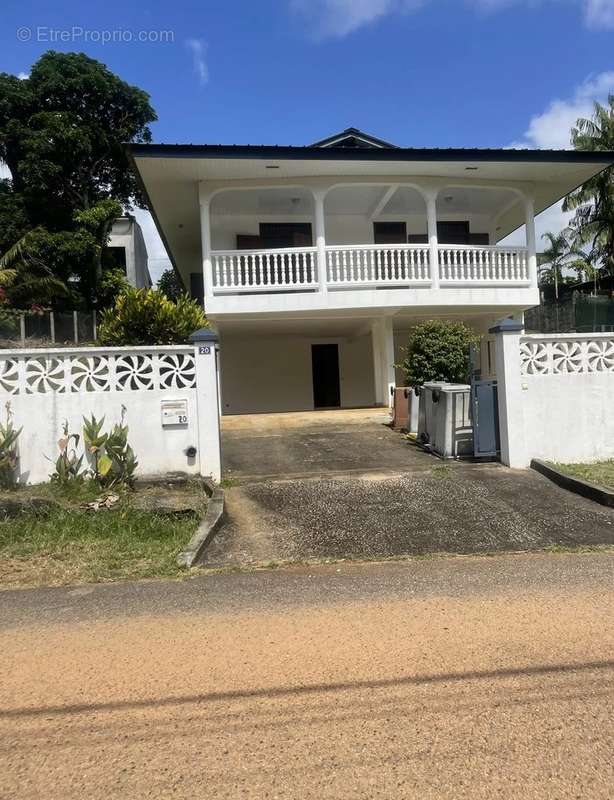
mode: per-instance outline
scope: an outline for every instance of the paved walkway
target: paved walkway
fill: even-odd
[[[614,745],[610,731],[614,712],[614,555],[602,554],[449,559],[402,564],[354,565],[238,575],[213,575],[181,583],[149,583],[3,593],[0,627],[0,798],[64,800],[88,798],[268,798],[314,800],[393,798],[439,800],[611,798],[614,781]]]
[[[413,447],[408,441],[388,427],[390,415],[386,409],[363,409],[227,416],[222,418],[222,446],[224,473],[227,478],[233,478],[241,481],[276,477],[328,475],[376,470],[381,471],[427,468],[433,463],[433,457]]]

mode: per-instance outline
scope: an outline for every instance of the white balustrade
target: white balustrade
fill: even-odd
[[[353,286],[378,285],[389,285],[430,284],[429,247],[420,245],[381,245],[326,246],[327,262],[327,282],[329,287],[349,288]]]
[[[296,291],[317,291],[319,287],[317,247],[262,250],[218,250],[211,253],[214,295],[246,293],[270,293]],[[326,246],[326,280],[328,288],[341,290],[369,286],[431,286],[432,274],[429,245],[403,244],[354,245]],[[479,285],[529,285],[528,249],[519,247],[439,245],[439,284],[460,286]]]
[[[251,292],[266,292],[312,290],[318,287],[317,250],[314,246],[307,248],[289,248],[265,250],[235,250],[215,251],[211,253],[213,272],[213,294]]]
[[[440,245],[438,249],[439,253],[439,274],[441,283],[469,284],[474,283],[495,283],[499,284],[528,283],[530,279],[528,271],[528,254],[526,248],[484,246]]]

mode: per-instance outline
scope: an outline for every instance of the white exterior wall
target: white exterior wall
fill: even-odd
[[[571,334],[522,336],[504,332],[497,335],[497,375],[500,393],[499,405],[502,435],[502,458],[510,467],[527,468],[533,458],[569,463],[593,461],[614,458],[614,338],[611,334]],[[510,453],[504,459],[504,449]],[[505,398],[501,395],[505,386]]]
[[[48,480],[59,452],[57,444],[67,420],[70,433],[82,434],[83,417],[105,417],[105,432],[121,419],[123,407],[129,431],[128,440],[139,462],[138,477],[161,476],[173,472],[209,475],[219,480],[219,421],[215,372],[215,355],[196,356],[194,346],[185,347],[25,350],[0,350],[0,415],[5,423],[5,405],[9,402],[14,426],[23,429],[18,439],[19,459],[18,478],[20,482],[37,484]],[[187,422],[162,426],[162,402],[177,400],[187,401]],[[187,456],[186,449],[196,447],[196,456]],[[213,372],[213,380],[206,380],[208,370]],[[78,452],[83,453],[82,436]]]
[[[373,230],[373,221],[406,221],[407,234],[414,235],[421,234],[426,235],[427,231],[426,213],[413,215],[384,214],[373,220],[364,215],[354,214],[330,214],[325,216],[326,228],[326,245],[372,244],[374,239]],[[254,215],[236,215],[216,214],[213,210],[211,220],[212,250],[231,250],[236,248],[236,235],[241,234],[258,236],[260,222],[287,223],[311,223],[315,243],[315,228],[313,215],[273,215],[265,213]],[[471,231],[475,233],[488,233],[490,222],[486,215],[468,214],[438,214],[438,221],[469,220]]]
[[[312,410],[314,406],[313,396],[311,344],[337,343],[339,347],[339,362],[341,407],[371,406],[375,403],[372,350],[370,334],[353,339],[305,337],[280,334],[276,336],[270,335],[222,336],[221,349],[221,405],[223,414],[257,413]]]

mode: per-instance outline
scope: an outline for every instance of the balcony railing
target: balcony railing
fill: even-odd
[[[428,246],[404,245],[364,245],[360,246],[326,246],[327,260],[327,283],[330,288],[348,288],[352,286],[368,286],[426,284],[431,282]]]
[[[529,282],[528,265],[528,252],[526,248],[483,247],[455,245],[451,246],[439,246],[439,274],[441,283],[461,283],[502,284],[525,283]]]
[[[307,248],[291,248],[264,250],[216,251],[211,253],[213,272],[213,288],[215,294],[243,292],[261,292],[296,291],[312,289],[318,285],[317,270],[317,251],[315,247]]]
[[[331,290],[347,290],[374,287],[430,287],[433,283],[433,275],[438,274],[441,286],[509,286],[530,284],[527,248],[451,245],[439,245],[437,273],[433,270],[430,261],[430,248],[426,245],[377,245],[326,246],[325,250],[326,264],[326,287]],[[213,288],[213,295],[245,293],[270,293],[300,291],[317,291],[320,287],[317,247],[262,250],[218,250],[211,253]]]

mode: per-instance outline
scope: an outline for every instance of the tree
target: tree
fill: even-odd
[[[559,285],[564,282],[563,269],[572,269],[577,272],[580,280],[585,271],[589,268],[585,253],[573,244],[570,239],[568,231],[564,230],[557,234],[550,232],[544,233],[542,237],[548,242],[548,246],[539,255],[541,283],[554,285],[556,300],[559,296]]]
[[[75,213],[75,230],[51,232],[40,226],[27,232],[7,251],[0,257],[0,284],[9,303],[16,307],[25,308],[34,304],[55,307],[104,307],[115,300],[116,295],[128,285],[110,270],[103,276],[101,261],[102,248],[106,245],[111,223],[122,211],[118,201],[106,199],[88,210]]]
[[[181,295],[185,294],[185,289],[175,269],[173,268],[169,268],[162,273],[157,283],[157,288],[170,300],[176,301]]]
[[[609,275],[614,275],[614,169],[608,168],[589,180],[582,186],[567,197],[563,207],[566,211],[575,210],[575,216],[570,225],[571,232],[574,242],[577,246],[588,250],[590,258],[594,263],[599,262],[603,271]],[[610,94],[605,106],[595,102],[593,119],[578,118],[576,125],[571,132],[572,143],[576,149],[590,151],[614,150],[614,94]]]
[[[444,320],[432,320],[418,325],[411,331],[408,346],[404,349],[405,357],[400,366],[404,373],[407,386],[418,386],[431,381],[443,381],[457,383],[466,381],[470,370],[470,346],[478,341],[477,335],[464,323]]]
[[[104,65],[82,53],[60,53],[49,50],[33,65],[28,79],[22,80],[5,73],[0,74],[0,156],[12,172],[13,188],[23,199],[32,223],[58,230],[71,227],[75,211],[88,209],[106,198],[113,198],[129,209],[134,201],[144,207],[144,201],[124,147],[125,142],[151,142],[150,124],[157,118],[144,91],[123,81]]]
[[[27,304],[52,277],[55,290],[47,300],[90,307],[101,304],[108,292],[103,286],[102,250],[106,245],[113,220],[134,203],[144,207],[144,200],[123,143],[151,141],[149,123],[157,119],[145,92],[122,81],[105,66],[81,53],[47,52],[37,61],[26,80],[4,73],[0,73],[0,158],[11,168],[12,180],[0,182],[0,257],[16,274],[1,283],[10,302]]]

